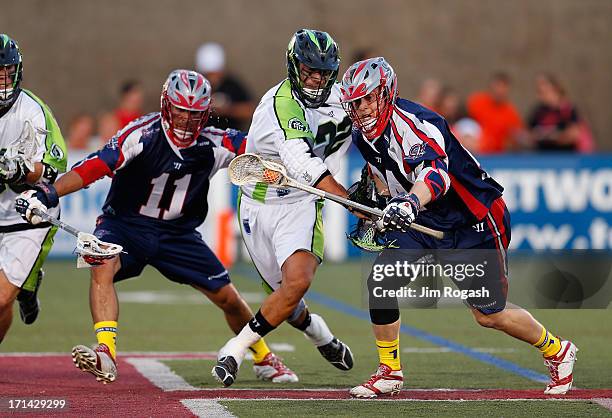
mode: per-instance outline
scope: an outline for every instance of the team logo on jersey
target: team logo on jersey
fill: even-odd
[[[64,153],[62,149],[56,144],[55,143],[51,145],[50,154],[56,159],[60,160],[64,158]]]
[[[173,165],[174,165],[174,169],[179,170],[181,169],[182,165],[182,163],[180,162],[174,162]]]
[[[421,144],[416,144],[412,146],[409,150],[407,157],[414,160],[424,155],[425,153],[426,148],[426,144],[424,143],[419,143]]]
[[[285,188],[278,188],[280,189],[276,189],[277,196],[280,198],[281,198],[289,194],[290,192],[290,190]]]
[[[312,181],[312,177],[308,172],[304,172],[302,175],[302,178],[308,183],[310,183]]]
[[[307,128],[301,120],[296,117],[292,117],[288,122],[288,128],[304,132],[307,132],[308,130]]]
[[[242,224],[243,222],[243,227],[244,231],[248,234],[251,234],[251,231],[248,218],[244,218]]]

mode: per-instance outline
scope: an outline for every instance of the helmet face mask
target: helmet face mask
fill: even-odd
[[[313,30],[303,29],[294,34],[288,45],[287,54],[287,63],[288,77],[293,91],[306,107],[315,108],[319,107],[325,103],[329,96],[338,74],[339,62],[338,47],[332,38],[325,32]]]
[[[211,109],[211,87],[208,81],[200,74],[194,71],[182,70],[175,70],[170,74],[163,87],[161,97],[161,104],[162,126],[169,139],[177,146],[184,147],[191,145],[196,139],[209,118]]]
[[[341,88],[341,101],[344,108],[353,122],[360,130],[367,139],[374,139],[382,135],[390,118],[397,95],[397,78],[392,68],[382,57],[378,57],[358,62],[349,67],[343,77]]]
[[[5,34],[0,34],[0,108],[6,107],[11,105],[17,97],[20,91],[20,85],[22,78],[22,69],[23,71],[22,57],[18,46],[16,42]]]

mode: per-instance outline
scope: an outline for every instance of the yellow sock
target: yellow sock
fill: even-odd
[[[98,344],[104,344],[108,347],[114,360],[116,357],[116,345],[117,325],[117,321],[102,321],[94,324],[94,328]]]
[[[253,359],[256,364],[264,360],[265,356],[271,351],[267,345],[263,338],[261,338],[255,343],[249,347],[249,348],[253,354]]]
[[[399,349],[399,338],[392,341],[384,341],[376,340],[376,343],[379,356],[380,363],[384,364],[388,366],[393,370],[401,370],[400,354]]]
[[[540,350],[545,357],[551,357],[559,353],[561,346],[560,339],[554,335],[550,333],[543,326],[541,338],[533,345]]]

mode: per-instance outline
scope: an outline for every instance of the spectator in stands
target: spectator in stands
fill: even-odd
[[[210,42],[202,45],[196,53],[196,68],[210,81],[212,88],[212,114],[208,123],[222,129],[233,128],[244,130],[248,130],[251,118],[256,106],[251,94],[240,80],[225,71],[225,52],[222,46],[217,43]]]
[[[482,130],[479,124],[474,119],[467,117],[459,119],[455,124],[451,125],[451,131],[464,147],[473,154],[478,154],[480,151],[482,136]]]
[[[133,120],[143,115],[144,92],[141,83],[135,80],[127,80],[120,86],[120,100],[116,109],[109,113],[102,115],[99,121],[99,133],[101,141],[105,142],[109,139],[119,130]]]
[[[540,74],[536,80],[538,102],[528,118],[528,122],[530,130],[530,137],[533,147],[537,150],[572,151],[577,151],[581,132],[580,119],[576,108],[567,98],[565,90],[556,77],[551,74]]]
[[[98,148],[98,142],[96,141],[94,136],[95,132],[95,120],[93,116],[85,113],[82,113],[75,116],[71,121],[68,129],[68,133],[66,139],[66,144],[71,151],[74,150],[78,151],[93,152]]]
[[[524,126],[521,118],[514,105],[510,102],[509,97],[511,85],[511,78],[505,73],[499,72],[494,74],[490,82],[488,91],[474,93],[468,99],[467,107],[469,116],[477,122],[482,129],[482,137],[480,149],[480,153],[484,154],[491,153],[501,153],[516,148],[524,134]]]
[[[444,117],[451,126],[460,118],[461,110],[461,100],[459,96],[454,89],[448,86],[441,89],[438,102],[435,107],[440,115]]]
[[[440,81],[434,78],[428,78],[423,81],[420,87],[419,92],[415,101],[425,107],[436,112],[438,111],[437,107],[439,103],[442,90],[442,86]]]
[[[374,49],[372,48],[366,47],[362,47],[357,49],[353,52],[352,59],[349,64],[352,63],[365,60],[366,59],[376,57],[377,55]]]

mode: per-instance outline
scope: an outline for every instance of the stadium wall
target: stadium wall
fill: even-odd
[[[278,0],[186,0],[179,2],[152,0],[109,0],[102,2],[71,0],[21,0],[4,2],[0,16],[0,30],[19,40],[24,56],[24,84],[51,105],[64,130],[75,114],[83,112],[97,113],[114,108],[120,84],[127,79],[141,79],[147,92],[147,110],[155,110],[159,104],[159,92],[163,81],[171,69],[193,67],[196,48],[205,41],[220,41],[227,50],[228,66],[251,86],[257,98],[285,75],[284,51],[291,34],[300,27],[313,27],[329,31],[339,43],[345,69],[357,49],[366,48],[386,57],[398,71],[402,96],[413,99],[421,82],[428,77],[437,77],[464,95],[485,87],[492,71],[505,70],[515,79],[512,97],[524,115],[535,101],[534,76],[541,71],[550,71],[558,75],[582,113],[592,125],[600,148],[612,151],[612,119],[607,105],[612,88],[612,49],[608,46],[612,35],[612,0],[517,0],[513,1],[463,0],[364,0],[283,2]]]

